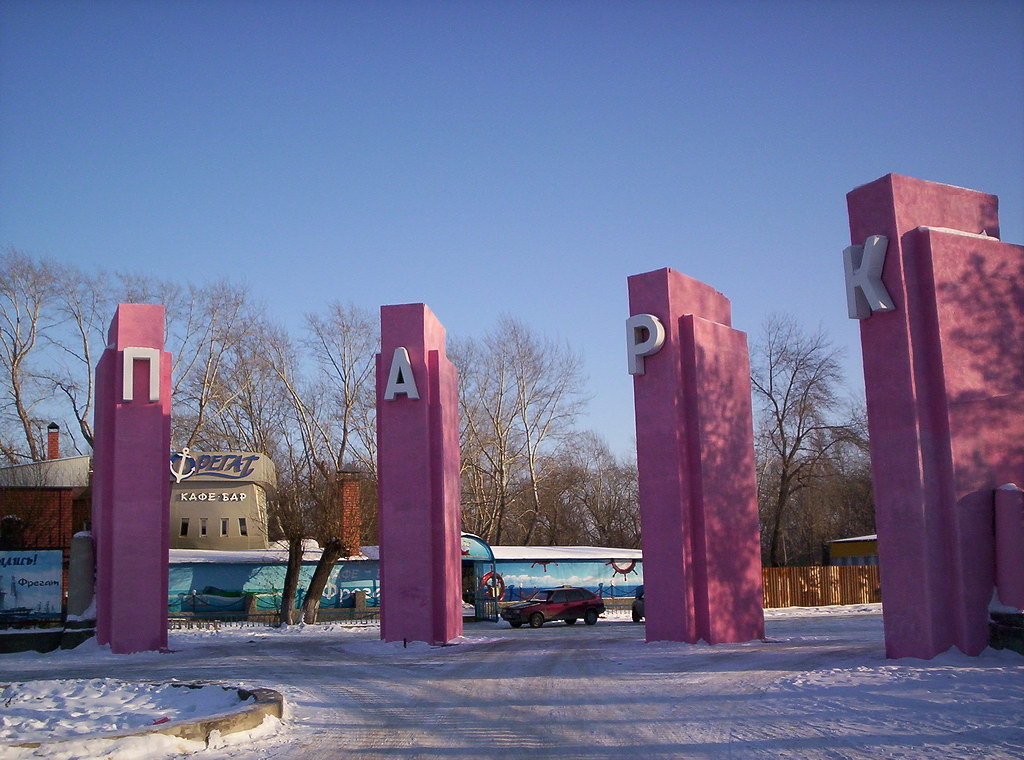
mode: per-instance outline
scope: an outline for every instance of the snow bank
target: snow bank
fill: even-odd
[[[43,742],[72,737],[147,728],[168,722],[218,714],[234,710],[242,705],[236,689],[213,685],[195,687],[162,683],[135,683],[106,678],[82,680],[44,680],[8,684],[0,692],[0,740],[8,742]]]

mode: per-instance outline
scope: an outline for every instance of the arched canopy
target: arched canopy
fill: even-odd
[[[461,535],[461,560],[476,560],[494,563],[494,554],[489,544],[480,537],[476,535],[463,532]]]

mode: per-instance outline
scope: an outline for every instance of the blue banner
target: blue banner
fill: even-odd
[[[25,620],[60,619],[62,615],[63,592],[62,581],[63,553],[59,550],[49,551],[0,551],[0,621]]]

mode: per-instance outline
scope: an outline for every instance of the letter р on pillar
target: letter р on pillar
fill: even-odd
[[[381,575],[381,636],[384,641],[411,640],[441,645],[462,634],[458,393],[455,368],[445,355],[445,329],[424,304],[385,305],[381,309],[381,352],[377,357],[376,381],[377,393],[378,482]]]
[[[96,400],[93,468],[93,526],[96,543],[97,638],[100,644],[109,644],[115,654],[166,648],[167,642],[167,619],[170,419],[171,407],[171,355],[164,351],[164,307],[158,305],[119,304],[108,331],[108,344],[96,367]]]
[[[847,265],[848,298],[865,296],[849,310],[860,322],[881,575],[886,651],[888,656],[930,658],[954,646],[974,656],[988,645],[988,608],[995,580],[994,493],[999,486],[1024,480],[1024,248],[1000,242],[996,196],[890,173],[847,194],[852,248],[881,248],[872,241],[887,240],[883,263]],[[887,295],[891,303],[871,304],[870,293]]]
[[[646,639],[715,643],[745,641],[763,637],[763,603],[753,441],[749,358],[745,334],[732,328],[729,299],[705,284],[668,268],[628,277],[630,317],[626,324],[628,364],[634,387],[645,582]]]

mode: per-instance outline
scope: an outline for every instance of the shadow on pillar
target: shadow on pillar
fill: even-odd
[[[988,608],[995,579],[995,539],[992,531],[994,490],[1004,482],[1024,482],[1024,311],[1024,248],[1000,242],[996,196],[890,174],[847,194],[852,242],[858,246],[875,234],[889,239],[881,280],[894,307],[860,319],[875,499],[887,656],[930,658],[954,646],[969,654],[978,654],[989,643]]]
[[[745,334],[732,328],[730,301],[711,287],[668,268],[629,277],[630,320],[627,324],[627,341],[632,355],[643,356],[642,362],[630,361],[634,386],[642,534],[645,570],[646,640],[664,640],[717,643],[763,638],[763,600],[754,457],[749,359]],[[660,346],[651,336],[651,331],[664,334]]]

